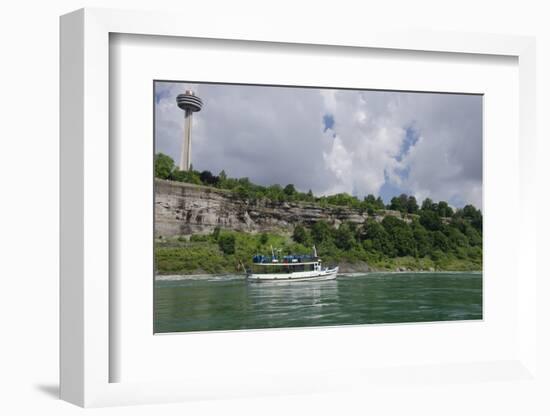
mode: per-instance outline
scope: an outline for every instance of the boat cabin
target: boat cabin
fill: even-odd
[[[258,274],[267,274],[288,273],[299,272],[318,271],[322,270],[321,261],[318,257],[307,255],[292,255],[279,258],[272,256],[257,255],[253,257],[253,263],[251,273]]]

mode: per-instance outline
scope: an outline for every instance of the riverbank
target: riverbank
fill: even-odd
[[[250,257],[240,257],[233,255],[225,256],[207,247],[190,247],[186,248],[156,248],[156,275],[213,275],[243,273],[242,263],[249,267]],[[475,262],[470,260],[445,257],[436,261],[426,257],[424,258],[404,257],[375,259],[371,261],[360,260],[352,261],[348,258],[324,257],[324,264],[329,265],[338,265],[341,273],[397,272],[461,272],[478,271],[482,269],[480,262]]]
[[[250,268],[252,256],[258,253],[269,253],[272,247],[280,249],[282,253],[311,253],[311,248],[294,242],[289,235],[271,233],[253,234],[243,232],[227,234],[231,239],[209,235],[194,235],[189,239],[183,238],[160,239],[155,241],[155,267],[158,275],[199,275],[204,274],[217,275],[243,272],[243,265]],[[429,271],[469,271],[482,269],[481,250],[474,250],[472,255],[451,252],[445,253],[438,251],[436,255],[420,257],[407,256],[397,257],[386,257],[378,253],[368,251],[360,247],[354,247],[349,250],[342,250],[335,247],[318,247],[318,251],[325,265],[338,265],[341,273],[354,273],[408,271],[414,272]]]
[[[477,262],[466,259],[459,259],[452,257],[443,258],[436,261],[428,257],[420,258],[415,258],[407,255],[406,257],[384,258],[370,262],[349,262],[345,260],[338,262],[340,273],[357,273],[380,272],[475,272],[482,269],[481,262]]]

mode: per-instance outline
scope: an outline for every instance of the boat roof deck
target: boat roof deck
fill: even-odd
[[[301,265],[314,264],[322,261],[319,259],[317,260],[306,262],[262,262],[252,263],[255,265],[278,265],[282,266],[297,265]]]

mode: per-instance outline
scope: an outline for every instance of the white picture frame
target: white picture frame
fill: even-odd
[[[502,362],[452,363],[419,367],[422,380],[435,380],[442,374],[450,381],[459,379],[479,383],[480,379],[469,377],[472,371],[493,371],[511,379],[523,380],[537,376],[536,299],[535,215],[525,215],[534,202],[533,178],[535,166],[535,42],[533,38],[503,35],[449,33],[364,31],[360,34],[344,32],[327,35],[322,29],[313,27],[306,32],[290,28],[282,32],[277,23],[240,29],[237,33],[231,22],[220,19],[205,25],[203,19],[186,19],[176,14],[94,9],[83,9],[61,17],[61,271],[60,350],[61,398],[84,407],[129,404],[169,402],[219,397],[244,397],[253,395],[332,391],[349,387],[340,381],[349,376],[356,389],[406,376],[407,371],[385,368],[364,372],[347,369],[335,370],[331,378],[315,381],[315,374],[279,374],[264,382],[248,381],[227,386],[227,380],[192,379],[179,381],[111,383],[110,366],[118,358],[110,348],[110,312],[113,308],[109,278],[112,261],[109,251],[110,206],[109,107],[109,35],[115,33],[157,36],[220,39],[256,42],[279,42],[283,44],[329,45],[337,47],[374,48],[460,54],[504,55],[517,58],[519,69],[519,154],[520,176],[519,226],[518,263],[515,267],[524,273],[517,294],[518,355]]]

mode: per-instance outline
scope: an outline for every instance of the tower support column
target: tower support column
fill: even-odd
[[[184,129],[183,136],[182,149],[179,168],[183,171],[189,171],[191,166],[191,139],[192,117],[192,111],[188,110],[185,110],[184,123]]]

